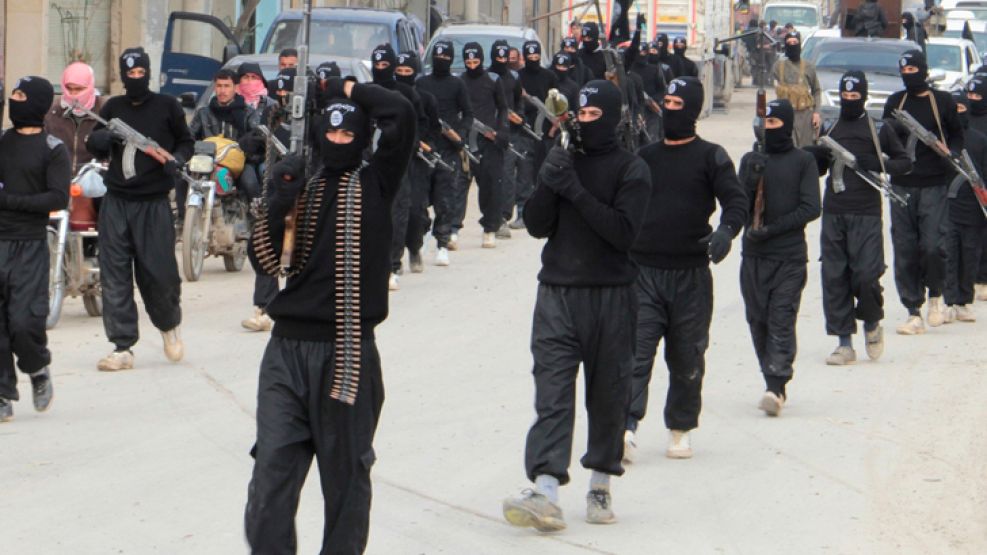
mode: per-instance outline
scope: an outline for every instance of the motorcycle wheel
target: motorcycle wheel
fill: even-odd
[[[186,210],[182,237],[183,241],[182,250],[183,273],[187,281],[196,281],[200,278],[207,247],[206,240],[202,232],[203,226],[200,206],[187,206]]]
[[[224,265],[227,272],[238,272],[242,270],[247,256],[246,252],[247,246],[246,240],[240,239],[238,233],[237,238],[234,245],[232,253],[223,255]],[[246,229],[248,218],[248,210],[246,201],[242,198],[237,198],[236,211],[236,215],[230,222],[236,231],[238,226],[243,225]]]
[[[235,252],[231,254],[227,254],[223,255],[224,265],[227,272],[238,272],[242,270],[246,257],[246,253],[238,247]]]
[[[98,317],[102,315],[102,310],[101,293],[97,290],[92,292],[88,292],[83,295],[83,301],[84,307],[88,315],[92,317]]]
[[[64,281],[60,287],[58,281],[57,270],[59,266],[57,258],[58,234],[56,229],[49,227],[47,230],[47,238],[50,260],[49,283],[49,312],[46,321],[46,329],[53,329],[59,321],[64,299]]]

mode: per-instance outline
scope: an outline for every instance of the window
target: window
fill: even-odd
[[[955,45],[932,44],[927,44],[926,51],[927,60],[930,68],[938,69],[946,71],[962,71],[962,66],[961,49]]]
[[[392,42],[392,37],[387,25],[375,23],[362,23],[320,20],[311,22],[310,39],[310,53],[341,57],[368,58],[374,47],[380,44]],[[272,38],[267,47],[266,53],[277,53],[286,48],[297,48],[300,41],[301,20],[284,20],[279,22],[273,31]]]

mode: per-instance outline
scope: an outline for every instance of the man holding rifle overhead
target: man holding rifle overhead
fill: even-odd
[[[108,339],[114,344],[114,350],[97,364],[100,371],[117,371],[133,368],[134,358],[131,348],[138,342],[138,315],[133,293],[134,277],[152,323],[161,332],[166,357],[173,362],[182,360],[184,348],[179,332],[181,320],[180,297],[180,280],[175,253],[175,226],[168,196],[192,151],[194,143],[181,107],[175,98],[150,91],[150,59],[141,47],[125,49],[118,62],[126,94],[110,98],[99,113],[100,117],[111,124],[118,119],[157,144],[157,148],[134,151],[128,148],[128,142],[101,122],[87,139],[86,147],[98,158],[110,158],[110,166],[103,178],[108,190],[101,204],[99,216],[100,243],[99,262],[102,286],[103,320]]]

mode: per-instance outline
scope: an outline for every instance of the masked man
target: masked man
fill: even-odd
[[[820,125],[821,119],[817,110],[820,105],[821,89],[814,64],[801,58],[801,36],[796,30],[786,34],[784,40],[784,50],[786,58],[778,60],[774,66],[773,75],[776,82],[776,98],[789,100],[795,110],[794,137],[796,148],[814,144],[816,136],[816,130]]]

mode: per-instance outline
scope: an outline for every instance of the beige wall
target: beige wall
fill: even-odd
[[[47,71],[47,51],[43,48],[37,48],[37,45],[47,44],[48,36],[47,16],[49,9],[49,2],[45,0],[16,0],[6,2],[6,17],[3,23],[5,30],[5,45],[4,81],[7,95],[19,77],[30,75],[45,75]]]

